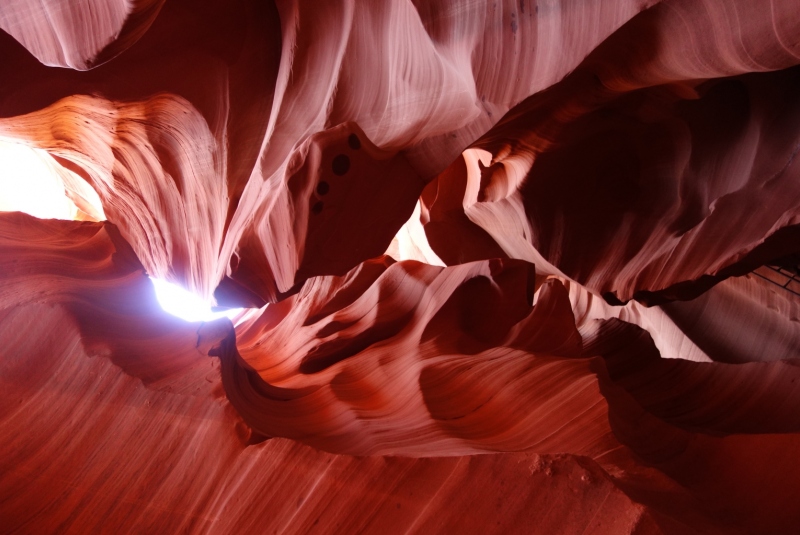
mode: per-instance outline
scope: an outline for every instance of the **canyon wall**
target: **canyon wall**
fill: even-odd
[[[74,220],[38,218],[16,211],[0,212],[0,530],[6,533],[634,533],[789,533],[800,523],[800,323],[800,283],[775,279],[769,265],[797,275],[800,262],[800,12],[793,0],[570,0],[414,1],[47,0],[0,3],[0,143],[30,147],[69,200]],[[179,284],[219,306],[247,309],[230,320],[188,323],[161,310],[148,275]]]

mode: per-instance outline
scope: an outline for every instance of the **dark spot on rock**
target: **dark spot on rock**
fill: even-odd
[[[613,306],[624,306],[625,302],[621,301],[614,292],[609,291],[602,294],[603,299],[609,304]]]
[[[518,25],[516,19],[515,19],[512,14],[511,27],[512,31],[515,35],[516,34],[518,27]]]
[[[400,509],[401,508],[401,504],[399,503],[397,503],[396,506],[397,509]]]
[[[360,140],[356,134],[350,134],[348,138],[348,145],[349,145],[351,149],[356,150],[360,149],[361,145],[361,144]]]
[[[320,195],[326,195],[329,191],[329,185],[326,181],[321,181],[318,185],[316,189],[317,193]]]
[[[313,205],[311,209],[314,214],[318,214],[322,211],[324,204],[322,201],[318,201]]]
[[[342,154],[336,156],[333,160],[332,165],[332,170],[335,175],[341,176],[345,174],[349,171],[350,165],[350,161],[349,156]]]

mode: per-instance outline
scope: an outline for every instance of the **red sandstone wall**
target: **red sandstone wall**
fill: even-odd
[[[85,1],[0,4],[0,140],[42,149],[86,221],[41,220],[19,213],[0,213],[0,533],[331,533],[790,533],[800,524],[800,391],[798,297],[747,272],[800,252],[800,14],[794,1],[652,0],[451,2],[395,0],[383,2],[139,1]],[[172,280],[219,304],[254,308],[239,322],[186,323],[160,311],[146,274]],[[88,186],[98,194],[107,222],[85,201]]]

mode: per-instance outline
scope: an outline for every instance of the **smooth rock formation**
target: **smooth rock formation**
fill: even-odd
[[[101,0],[83,0],[66,3],[53,0],[43,0],[35,2],[14,2],[6,5],[0,13],[0,27],[19,42],[44,65],[82,70],[90,69],[112,59],[136,42],[147,30],[159,12],[164,0],[111,1]]]
[[[0,4],[0,158],[23,154],[44,178],[27,178],[21,162],[0,161],[0,498],[0,532],[7,533],[310,533],[791,533],[800,523],[800,366],[800,281],[800,177],[800,14],[794,1],[658,0],[337,1],[43,0]],[[160,310],[148,275],[178,283],[217,306],[249,308],[234,320],[188,323]]]

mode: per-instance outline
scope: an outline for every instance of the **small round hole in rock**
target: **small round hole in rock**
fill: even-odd
[[[356,134],[350,134],[348,138],[348,145],[349,145],[351,149],[356,150],[360,149],[361,145],[361,144],[360,140]]]
[[[341,154],[336,156],[333,160],[332,165],[332,170],[335,175],[341,176],[347,173],[350,167],[350,161],[349,157],[343,154]]]
[[[329,185],[326,181],[321,181],[318,185],[316,189],[317,193],[320,195],[326,195],[329,191]]]

